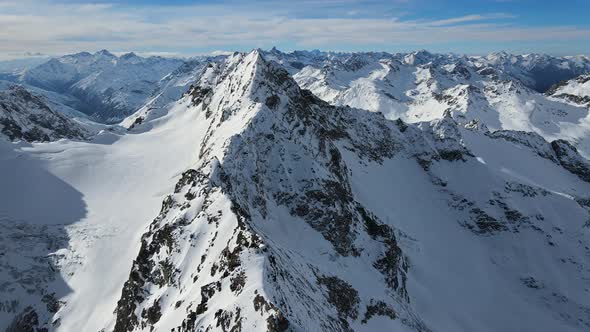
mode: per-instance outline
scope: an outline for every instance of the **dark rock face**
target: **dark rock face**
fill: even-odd
[[[564,140],[556,140],[550,143],[560,164],[566,169],[572,173],[576,175],[581,179],[587,182],[590,182],[590,162],[579,155],[575,147],[568,142]]]
[[[355,320],[358,316],[359,299],[358,292],[348,283],[336,277],[327,277],[323,276],[318,278],[318,283],[326,287],[328,295],[328,302],[335,307],[341,320],[344,321],[348,318]]]
[[[134,262],[129,278],[124,284],[121,297],[117,304],[116,312],[117,316],[114,332],[118,332],[131,331],[140,324],[140,319],[135,313],[138,303],[141,303],[145,298],[142,288],[146,283],[152,283],[157,285],[161,285],[173,283],[173,275],[174,268],[164,262],[156,262],[151,258],[162,249],[171,252],[174,247],[174,240],[172,233],[175,229],[177,225],[165,225],[160,229],[155,229],[150,231],[142,236],[142,244],[138,256]],[[165,215],[173,203],[169,196],[162,205],[162,210],[161,215]],[[144,321],[148,319],[148,316],[142,318],[142,326],[148,323]],[[155,222],[159,221],[158,217]]]
[[[452,72],[453,75],[457,75],[460,76],[465,79],[469,79],[471,78],[471,74],[468,68],[461,64],[457,64],[454,68]]]
[[[39,323],[38,316],[34,309],[31,307],[27,307],[18,315],[14,318],[12,322],[8,327],[5,332],[47,332],[46,328],[39,329],[38,327]]]
[[[289,326],[289,322],[278,309],[274,304],[268,302],[264,297],[257,293],[253,301],[255,311],[260,313],[269,312],[275,312],[276,314],[272,315],[267,318],[267,332],[278,332],[287,331]]]
[[[525,277],[527,278],[522,278],[521,280],[525,285],[527,287],[533,289],[540,289],[544,288],[544,285],[533,277]]]
[[[129,126],[128,130],[132,130],[135,127],[142,124],[144,120],[144,118],[142,117],[137,117],[133,123]]]
[[[280,102],[280,98],[276,95],[271,95],[273,96],[268,97],[265,102],[265,105],[271,109],[276,109],[276,108]]]
[[[579,154],[577,150],[572,144],[565,140],[556,140],[550,143],[546,141],[536,133],[530,133],[526,132],[502,130],[486,134],[492,138],[500,138],[528,148],[535,153],[542,157],[552,161],[577,176],[584,181],[590,182],[590,162]]]
[[[211,88],[207,87],[195,86],[190,85],[188,93],[191,97],[191,102],[192,100],[193,105],[198,105],[200,104],[204,101],[211,97],[212,92]]]
[[[574,79],[568,80],[564,80],[557,83],[550,87],[545,93],[545,95],[553,97],[562,99],[575,104],[586,107],[590,107],[590,96],[584,95],[578,95],[567,93],[561,93],[559,90],[562,88],[571,84],[584,84],[590,81],[590,75],[581,75]]]
[[[159,302],[160,301],[155,301],[154,304],[145,311],[142,312],[142,317],[147,319],[147,323],[151,325],[153,325],[158,322],[162,314],[161,313],[161,308]]]
[[[590,106],[590,96],[579,96],[571,94],[557,94],[553,97],[564,99],[570,102],[581,105],[582,106]]]
[[[44,142],[61,138],[78,139],[83,139],[85,135],[83,130],[76,124],[64,116],[51,110],[42,99],[32,94],[22,87],[18,86],[14,86],[6,91],[0,92],[0,132],[5,135],[11,140],[24,140],[30,142]]]
[[[382,301],[371,300],[370,304],[366,306],[366,311],[362,323],[365,324],[372,318],[376,316],[385,316],[395,320],[397,316],[395,310],[386,303]]]

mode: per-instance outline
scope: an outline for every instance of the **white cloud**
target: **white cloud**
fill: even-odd
[[[428,25],[433,26],[443,26],[463,23],[483,21],[514,18],[516,17],[513,15],[502,13],[491,14],[481,15],[477,14],[458,17],[428,22]]]
[[[507,14],[476,14],[439,20],[426,20],[412,21],[389,17],[371,18],[352,16],[343,11],[342,17],[318,18],[303,18],[280,11],[249,7],[234,8],[223,5],[131,8],[114,5],[94,4],[49,4],[45,1],[31,0],[13,1],[2,2],[0,17],[0,53],[40,52],[50,54],[76,52],[82,50],[92,51],[105,48],[115,51],[133,50],[146,53],[193,53],[219,49],[248,49],[256,47],[267,47],[281,43],[300,48],[355,49],[367,46],[383,49],[393,49],[394,45],[418,45],[425,46],[436,43],[499,42],[574,40],[590,40],[590,29],[570,26],[534,27],[523,27],[510,24],[514,16]],[[332,0],[336,3],[350,0]]]
[[[230,55],[234,52],[232,51],[226,51],[220,50],[217,50],[210,52],[210,54],[215,56],[222,55]]]

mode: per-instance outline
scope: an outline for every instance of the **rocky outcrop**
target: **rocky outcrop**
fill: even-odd
[[[590,162],[586,159],[580,156],[578,152],[574,146],[570,143],[564,140],[557,140],[552,142],[551,141],[551,146],[560,165],[586,182],[590,182]]]
[[[590,108],[590,75],[582,75],[570,80],[564,80],[554,85],[547,91],[544,93],[548,96],[564,100],[570,103],[581,106]]]
[[[549,143],[536,133],[523,132],[517,131],[497,131],[487,134],[490,138],[503,139],[531,150],[532,152],[561,166],[568,171],[577,176],[584,181],[590,182],[590,162],[579,154],[576,148],[569,142],[565,140],[556,140]]]
[[[42,98],[34,95],[24,88],[20,86],[12,86],[10,89],[0,92],[0,132],[6,136],[9,140],[22,140],[30,142],[43,142],[55,140],[63,138],[76,139],[84,139],[87,133],[83,128],[65,116],[54,111],[49,108]]]

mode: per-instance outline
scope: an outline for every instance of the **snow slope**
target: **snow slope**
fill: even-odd
[[[164,124],[146,134],[122,135],[109,131],[103,132],[90,141],[61,141],[45,144],[2,144],[2,201],[6,202],[0,210],[3,228],[3,252],[10,251],[2,260],[2,278],[14,291],[3,290],[2,300],[20,302],[16,307],[20,312],[29,303],[38,304],[39,322],[50,326],[55,319],[50,319],[53,315],[39,299],[48,294],[56,293],[55,297],[66,303],[58,306],[64,313],[55,328],[64,331],[98,331],[112,312],[134,256],[139,247],[139,236],[149,221],[157,212],[162,196],[173,188],[173,179],[189,166],[194,156],[191,147],[200,135],[198,125],[193,120],[194,114],[183,112],[186,108],[180,105],[161,120]],[[0,310],[0,330],[4,329],[16,312]],[[24,242],[18,232],[49,234],[47,247],[35,237],[27,235]],[[5,269],[13,262],[18,272],[14,274]],[[32,300],[22,294],[29,288],[33,288]],[[39,247],[30,251],[24,248],[35,245]],[[30,266],[19,262],[36,262]]]
[[[135,112],[121,121],[120,125],[126,128],[137,130],[136,125],[159,117],[167,113],[170,104],[176,102],[184,94],[188,91],[190,86],[200,78],[207,70],[212,62],[222,61],[223,55],[216,57],[194,58],[164,77],[158,82],[158,86],[152,94],[151,99]],[[143,126],[142,130],[149,130]]]
[[[59,331],[230,331],[382,331],[586,331],[590,326],[590,242],[590,164],[565,140],[546,141],[540,134],[506,130],[490,131],[478,121],[457,121],[450,110],[433,120],[409,123],[360,109],[333,106],[299,87],[286,71],[255,51],[248,54],[238,53],[204,68],[187,94],[159,116],[147,118],[125,134],[105,130],[90,141],[62,141],[38,144],[0,142],[1,201],[10,202],[0,208],[0,280],[7,280],[0,288],[0,327],[13,331],[32,326]],[[348,64],[358,69],[358,60]]]

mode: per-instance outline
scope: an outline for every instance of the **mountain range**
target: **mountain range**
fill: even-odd
[[[589,58],[497,53],[482,57],[416,52],[406,54],[299,51],[288,53],[274,50],[189,59],[143,58],[133,54],[116,56],[106,51],[65,56],[7,75],[0,85],[0,201],[0,327],[7,331],[560,331],[584,331],[590,328],[590,137]]]

